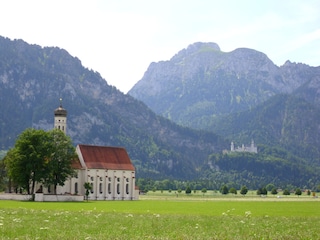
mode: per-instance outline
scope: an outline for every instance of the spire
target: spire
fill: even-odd
[[[67,125],[66,120],[67,122],[67,110],[62,107],[62,98],[60,98],[60,106],[54,110],[54,128],[62,130],[66,135],[66,129]]]
[[[57,116],[62,116],[66,117],[67,115],[67,113],[66,108],[65,110],[62,106],[62,98],[60,98],[60,105],[56,110],[55,108],[54,115]]]

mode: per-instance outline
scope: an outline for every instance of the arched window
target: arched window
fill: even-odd
[[[118,182],[117,187],[117,194],[120,194],[120,184]]]
[[[74,185],[75,193],[76,195],[78,192],[78,183],[76,181]]]
[[[99,183],[99,191],[101,195],[103,192],[102,187],[102,183]]]
[[[129,194],[129,184],[126,184],[126,194]]]
[[[91,192],[93,195],[94,191],[94,185],[95,184],[91,183]]]
[[[112,193],[111,190],[111,183],[108,183],[108,193],[111,194]]]

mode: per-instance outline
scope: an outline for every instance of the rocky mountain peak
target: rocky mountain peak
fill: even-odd
[[[200,52],[221,51],[220,50],[220,46],[219,48],[218,44],[211,42],[205,42],[207,43],[201,42],[195,42],[197,43],[190,44],[187,48],[180,50],[177,54],[172,57],[170,61],[173,61],[182,59],[188,56],[190,56]]]

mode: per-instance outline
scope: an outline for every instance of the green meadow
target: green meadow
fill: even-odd
[[[106,201],[72,202],[42,202],[0,201],[0,239],[320,239],[319,229],[320,225],[320,199],[311,197],[298,197],[278,198],[269,196],[265,198],[245,196],[229,197],[185,197],[182,193],[180,196],[168,195],[164,197],[154,194],[142,195],[139,201]]]

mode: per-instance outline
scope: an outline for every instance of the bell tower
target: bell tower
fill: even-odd
[[[58,108],[54,110],[54,128],[63,131],[66,135],[66,129],[67,125],[66,120],[67,122],[67,112],[62,106],[62,100],[60,97],[60,106]]]

